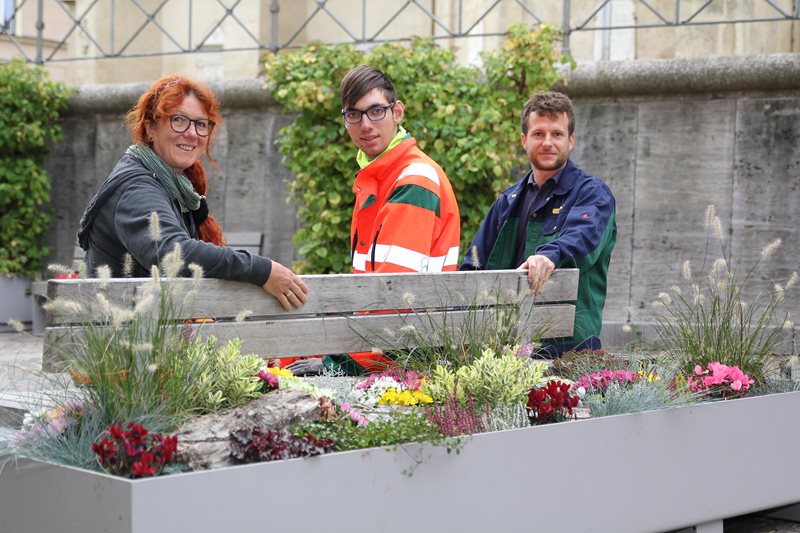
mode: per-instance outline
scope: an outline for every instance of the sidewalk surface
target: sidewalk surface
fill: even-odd
[[[11,399],[19,398],[30,392],[39,392],[47,389],[51,381],[40,376],[43,341],[43,337],[36,337],[27,332],[22,333],[0,333],[0,407]],[[724,533],[800,533],[800,523],[789,522],[756,514],[725,520]],[[0,445],[13,438],[14,431],[4,426],[0,417]]]

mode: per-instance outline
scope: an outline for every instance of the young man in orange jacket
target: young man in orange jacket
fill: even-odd
[[[393,83],[384,73],[374,67],[360,66],[350,71],[341,82],[340,90],[344,123],[350,138],[358,149],[356,160],[361,169],[357,174],[353,187],[355,203],[351,226],[351,252],[353,273],[436,272],[457,270],[460,238],[460,216],[456,200],[449,180],[441,167],[416,146],[416,141],[401,125],[405,110],[402,101],[398,100]],[[318,373],[325,367],[353,374],[381,370],[393,364],[390,358],[369,352],[297,361],[288,366],[296,373]]]

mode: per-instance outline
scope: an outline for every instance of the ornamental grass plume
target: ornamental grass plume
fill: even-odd
[[[128,278],[132,277],[134,269],[134,264],[132,255],[130,253],[126,252],[123,257],[123,277]]]
[[[160,242],[161,238],[161,231],[158,213],[156,211],[152,211],[150,214],[148,227],[151,240],[156,243]]]
[[[782,340],[782,332],[786,317],[779,307],[786,289],[778,284],[770,289],[758,287],[755,272],[775,251],[781,244],[779,238],[767,245],[748,270],[742,271],[733,265],[725,245],[721,223],[713,207],[709,206],[706,218],[706,241],[702,264],[702,271],[710,260],[711,249],[718,247],[722,256],[710,263],[708,279],[697,279],[686,293],[674,293],[671,303],[660,300],[660,312],[655,318],[655,327],[661,344],[680,364],[684,374],[690,375],[697,363],[704,367],[713,362],[736,366],[759,382],[768,372],[769,356],[775,353]]]

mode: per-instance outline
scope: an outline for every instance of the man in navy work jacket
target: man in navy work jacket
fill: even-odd
[[[608,186],[599,178],[588,175],[568,158],[574,146],[574,114],[572,102],[566,95],[556,92],[540,92],[533,95],[523,109],[521,143],[531,163],[531,171],[522,179],[504,191],[491,208],[481,225],[459,270],[527,269],[529,282],[533,291],[539,293],[555,268],[576,268],[580,270],[576,307],[574,335],[566,339],[545,339],[537,356],[551,358],[567,352],[601,347],[599,336],[602,323],[602,312],[606,296],[608,268],[611,254],[616,241],[615,200]]]

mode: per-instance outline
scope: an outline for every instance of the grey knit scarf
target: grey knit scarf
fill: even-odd
[[[135,144],[128,147],[126,153],[140,160],[145,167],[152,172],[159,181],[168,188],[173,198],[179,201],[182,212],[196,211],[200,207],[201,197],[195,190],[191,182],[185,175],[177,173],[174,169],[170,167],[151,149],[147,146],[142,144]]]

